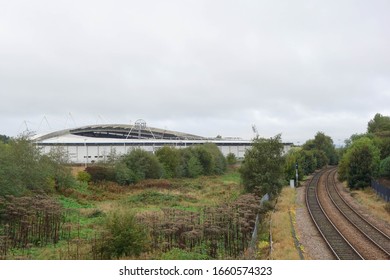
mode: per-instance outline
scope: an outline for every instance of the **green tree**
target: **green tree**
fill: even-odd
[[[338,162],[338,158],[336,150],[333,141],[330,137],[326,135],[322,132],[317,132],[314,139],[309,140],[301,147],[305,150],[310,151],[314,151],[314,155],[317,161],[317,168],[321,168],[327,164],[336,165]]]
[[[135,149],[130,152],[123,157],[121,161],[134,173],[134,178],[135,182],[145,179],[156,179],[161,177],[162,173],[162,169],[160,164],[156,156],[144,150],[140,149]]]
[[[292,179],[296,180],[296,164],[298,164],[298,180],[302,180],[303,178],[304,173],[301,162],[300,151],[292,149],[285,156],[284,172],[286,181],[292,180]]]
[[[316,170],[317,166],[317,160],[315,154],[315,152],[311,150],[310,151],[306,150],[301,150],[299,153],[299,160],[298,158],[299,165],[303,171],[304,175],[308,175],[312,173]]]
[[[194,178],[199,176],[203,174],[203,169],[199,160],[196,154],[193,149],[193,148],[189,147],[184,149],[179,150],[180,152],[180,160],[179,171],[180,177]]]
[[[27,137],[22,136],[18,138],[12,139],[6,144],[0,142],[0,196],[11,195],[19,196],[34,191],[49,193],[56,189],[58,190],[72,186],[75,182],[69,168],[62,163],[59,159],[51,154],[47,155],[41,155],[39,151],[36,147]]]
[[[361,188],[370,185],[371,178],[378,175],[380,159],[380,152],[378,148],[374,145],[373,140],[367,137],[362,137],[352,143],[341,159],[338,170],[339,174],[339,179],[346,180],[350,188]]]
[[[271,194],[275,194],[279,192],[284,181],[284,159],[282,155],[283,151],[283,145],[281,141],[281,135],[278,135],[273,138],[268,139],[256,137],[253,141],[252,147],[246,151],[244,159],[240,169],[241,178],[245,187],[248,192],[255,192],[262,196],[267,193]]]
[[[390,179],[390,156],[386,158],[382,160],[381,159],[380,165],[380,169],[379,174],[381,177],[385,177],[389,179]]]
[[[215,161],[215,160],[210,152],[203,145],[199,145],[191,148],[193,153],[197,159],[201,167],[201,174],[204,175],[212,175],[214,171]]]
[[[4,143],[8,143],[10,141],[10,137],[9,137],[5,135],[1,135],[0,133],[0,142]]]
[[[163,177],[166,178],[174,178],[179,176],[180,154],[178,149],[166,146],[165,146],[155,152],[155,154],[162,165],[163,169]]]
[[[368,122],[367,132],[375,134],[379,136],[389,136],[390,130],[390,117],[388,116],[384,116],[379,113],[377,113],[374,117],[373,119]]]
[[[318,132],[315,136],[314,141],[317,150],[323,151],[328,159],[328,163],[331,165],[335,165],[338,163],[338,159],[337,154],[332,138],[326,135],[322,132]]]
[[[129,168],[128,167],[124,162],[118,162],[115,166],[115,181],[121,185],[129,185],[137,182],[137,180],[139,180],[133,170]]]
[[[227,161],[226,159],[216,144],[212,143],[206,143],[204,144],[203,145],[204,149],[210,153],[212,157],[212,174],[214,174],[218,175],[222,174],[226,171],[227,167]]]

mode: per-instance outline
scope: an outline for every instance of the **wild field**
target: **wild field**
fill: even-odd
[[[27,209],[28,215],[6,208],[4,213],[14,220],[13,229],[15,238],[2,243],[1,258],[6,259],[115,259],[119,258],[132,259],[232,259],[243,258],[253,230],[256,214],[259,210],[258,198],[253,195],[245,194],[238,171],[232,167],[222,176],[204,176],[193,179],[161,179],[145,180],[133,185],[123,187],[111,182],[91,183],[79,182],[76,187],[64,190],[61,195],[57,194],[46,201],[42,200],[41,210],[36,207],[30,209],[26,201],[16,201],[16,208]],[[34,243],[35,239],[40,241],[43,234],[47,235],[45,244]],[[34,216],[39,218],[39,222],[34,225]],[[122,251],[129,246],[126,255]],[[25,217],[19,221],[17,215]],[[10,244],[17,241],[21,244]],[[34,232],[30,229],[36,227]]]

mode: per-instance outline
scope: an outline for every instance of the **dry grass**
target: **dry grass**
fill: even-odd
[[[370,188],[367,188],[363,190],[355,190],[351,192],[351,196],[355,198],[358,203],[362,205],[362,207],[363,207],[374,216],[389,223],[390,223],[390,214],[388,210],[387,211],[389,203],[387,203],[382,199],[376,195],[375,191]]]
[[[86,170],[85,169],[85,167],[80,165],[73,165],[75,166],[71,166],[71,171],[72,175],[76,177],[78,173],[78,172]]]
[[[292,232],[293,223],[291,225],[290,214],[294,224],[295,218],[295,205],[296,193],[295,189],[286,187],[282,190],[275,208],[275,211],[272,215],[272,219],[271,228],[273,244],[273,250],[270,258],[276,260],[299,260],[300,258],[299,254],[294,244],[294,238]]]

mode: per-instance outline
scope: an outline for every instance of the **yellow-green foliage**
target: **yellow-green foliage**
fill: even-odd
[[[291,188],[283,188],[276,205],[275,211],[272,215],[271,231],[272,233],[273,248],[272,253],[270,257],[272,259],[289,260],[293,260],[300,259],[297,251],[294,245],[294,239],[292,235],[292,225],[290,219],[290,213],[292,216],[294,222],[295,220],[295,204],[296,194],[295,189]]]

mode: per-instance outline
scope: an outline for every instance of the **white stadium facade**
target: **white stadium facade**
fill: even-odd
[[[246,150],[251,147],[252,140],[243,140],[239,138],[210,138],[179,132],[149,127],[144,120],[138,120],[134,125],[120,124],[110,124],[85,126],[72,129],[67,129],[40,135],[34,135],[33,140],[44,155],[55,149],[60,148],[67,153],[71,163],[80,164],[88,164],[108,160],[110,156],[114,153],[118,155],[127,153],[134,149],[140,148],[153,153],[160,148],[164,146],[168,146],[178,148],[183,148],[195,145],[200,145],[206,143],[215,143],[224,155],[232,153],[239,159],[243,158]],[[284,152],[288,151],[292,144],[287,142],[284,146]]]

